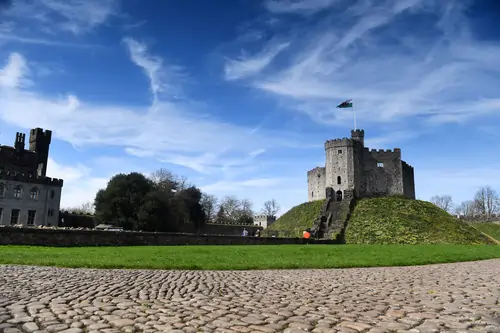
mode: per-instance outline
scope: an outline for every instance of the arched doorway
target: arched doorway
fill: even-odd
[[[341,192],[340,190],[336,192],[336,201],[342,201],[342,190]]]

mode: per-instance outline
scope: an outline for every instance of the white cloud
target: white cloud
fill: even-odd
[[[128,37],[123,40],[127,47],[132,61],[145,72],[150,81],[150,89],[153,95],[154,101],[157,102],[158,94],[164,91],[164,67],[163,60],[159,57],[151,56],[148,51],[147,45]]]
[[[21,30],[26,30],[28,25],[27,22],[31,25],[37,25],[36,30],[54,34],[57,31],[66,31],[76,35],[80,35],[88,32],[105,23],[109,18],[117,13],[119,4],[118,0],[40,0],[36,1],[18,0],[13,3],[11,8],[5,13],[6,17],[15,21],[15,28]]]
[[[96,177],[90,177],[91,171],[87,166],[79,164],[72,166],[67,166],[59,164],[51,158],[49,157],[47,167],[47,176],[64,180],[63,191],[61,202],[61,207],[64,208],[78,207],[82,204],[91,201],[92,203],[98,190],[105,187],[109,179],[110,178]]]
[[[206,116],[201,118],[197,109],[193,109],[194,102],[184,100],[170,101],[162,99],[163,94],[159,95],[157,102],[151,106],[135,107],[96,104],[87,102],[74,95],[52,97],[39,94],[17,84],[28,77],[26,62],[22,56],[13,54],[2,69],[5,77],[4,81],[13,88],[8,90],[0,90],[0,119],[8,123],[24,128],[40,127],[53,129],[55,138],[66,141],[76,146],[89,145],[99,145],[121,147],[133,155],[147,154],[167,163],[179,164],[198,171],[212,173],[225,171],[250,164],[253,159],[247,155],[261,149],[300,146],[303,142],[293,139],[293,134],[282,133],[278,131],[253,133],[252,129],[219,121]],[[160,69],[161,60],[150,55],[142,48],[135,45],[132,52],[134,61],[143,68],[149,68],[146,72],[150,78],[154,93],[157,86],[173,85],[154,75]],[[153,64],[150,59],[157,59]]]
[[[4,68],[0,69],[0,87],[7,88],[19,88],[28,85],[30,81],[27,77],[29,72],[28,66],[23,56],[17,53],[12,53],[8,59],[7,64]]]
[[[279,13],[291,13],[308,14],[316,12],[332,6],[341,0],[269,0],[265,3],[267,8],[270,12]]]
[[[334,108],[338,103],[348,98],[354,99],[358,121],[364,127],[386,123],[403,122],[414,116],[411,126],[416,132],[430,124],[441,124],[447,122],[464,122],[478,116],[492,115],[499,112],[497,87],[500,83],[497,75],[500,56],[500,44],[477,40],[468,27],[469,23],[463,13],[467,8],[463,2],[437,2],[428,0],[384,1],[367,0],[355,3],[346,9],[328,11],[330,4],[324,6],[318,5],[318,10],[324,10],[325,17],[303,29],[290,29],[291,33],[283,34],[282,29],[275,33],[273,39],[290,40],[291,44],[281,55],[284,60],[277,66],[253,73],[253,77],[245,77],[245,82],[259,90],[266,92],[288,108],[306,114],[319,123],[347,126],[352,120],[352,113]],[[405,16],[413,14],[428,15],[428,19],[436,18],[426,28],[404,29],[399,27]],[[313,6],[314,2],[299,0],[298,4]],[[251,67],[252,56],[246,56]],[[239,62],[238,66],[245,67],[245,62]]]
[[[72,43],[42,38],[25,37],[17,35],[10,33],[4,33],[0,32],[0,41],[11,41],[23,43],[28,44],[42,45],[49,46],[55,46],[75,48],[98,48],[102,46],[96,44],[78,43]]]
[[[242,56],[236,59],[228,59],[228,60],[225,66],[225,76],[226,80],[234,80],[248,77],[260,72],[270,64],[276,56],[290,45],[290,43],[281,43],[276,45],[272,45],[268,47],[260,53],[254,56],[255,57]]]

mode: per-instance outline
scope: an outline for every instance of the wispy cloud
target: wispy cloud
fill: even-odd
[[[28,73],[29,69],[25,60],[20,54],[16,53],[12,53],[8,59],[7,64],[4,68],[0,69],[0,87],[13,89],[18,88],[29,85],[30,81],[28,77]]]
[[[53,129],[56,138],[64,140],[76,146],[91,145],[118,147],[125,149],[129,153],[137,155],[139,151],[164,162],[181,165],[201,172],[220,173],[250,164],[255,156],[255,152],[262,149],[302,146],[301,140],[296,140],[293,134],[276,131],[253,133],[251,128],[234,125],[208,116],[199,117],[199,109],[193,109],[193,105],[198,105],[188,100],[173,100],[160,94],[155,104],[138,107],[130,107],[119,105],[98,104],[87,102],[72,94],[62,95],[55,97],[42,95],[21,84],[25,80],[31,80],[29,62],[19,54],[12,54],[2,69],[2,84],[9,87],[8,91],[0,88],[0,117],[3,121],[23,128],[40,127]],[[173,85],[156,75],[167,66],[162,59],[150,55],[141,45],[129,40],[132,45],[132,60],[143,69],[151,81],[151,90],[156,94],[163,87]]]
[[[91,31],[98,26],[103,24],[118,11],[118,0],[39,0],[34,2],[26,0],[16,0],[6,13],[7,17],[21,21],[16,25],[19,27],[26,23],[25,19],[30,19],[29,24],[37,23],[43,25],[46,31],[60,30],[69,32],[73,34],[78,35]]]
[[[228,80],[233,80],[240,79],[251,76],[257,73],[259,73],[268,66],[279,53],[288,47],[290,43],[287,42],[274,45],[270,45],[260,53],[252,57],[246,56],[245,55],[241,56],[236,59],[228,59],[228,60],[225,66],[225,78]]]
[[[19,43],[46,46],[90,48],[98,46],[84,41],[83,36],[94,31],[99,27],[107,24],[114,17],[120,17],[120,0],[40,0],[36,1],[26,0],[16,0],[9,6],[5,6],[1,8],[2,20],[0,27],[0,42],[7,43]]]
[[[180,84],[168,84],[171,82],[179,82],[183,75],[183,71],[180,66],[172,65],[167,66],[160,57],[154,56],[150,54],[148,47],[144,42],[138,41],[130,37],[125,37],[123,41],[127,47],[131,58],[131,61],[139,67],[143,69],[150,82],[150,89],[153,96],[154,103],[158,102],[158,95],[167,91],[169,97],[177,97],[180,93]]]
[[[109,179],[104,177],[92,177],[90,169],[82,164],[70,165],[70,166],[57,163],[53,158],[49,158],[47,165],[47,175],[54,178],[64,179],[63,193],[61,203],[61,208],[72,208],[77,207],[83,203],[89,201],[93,202],[96,192],[101,188],[105,187]]]
[[[358,118],[363,126],[404,121],[413,118],[412,128],[417,131],[430,124],[441,124],[447,122],[463,122],[478,116],[491,115],[500,111],[497,87],[500,81],[492,72],[499,72],[500,45],[475,38],[464,13],[467,9],[467,2],[454,1],[438,2],[427,0],[384,1],[365,0],[349,3],[350,7],[343,6],[341,10],[331,10],[336,1],[294,1],[295,7],[285,7],[292,1],[268,2],[269,16],[280,14],[288,8],[300,11],[300,6],[310,6],[322,12],[323,16],[311,19],[308,25],[297,25],[292,33],[283,33],[283,29],[275,31],[273,38],[290,41],[292,45],[280,54],[281,62],[275,66],[269,66],[262,70],[253,72],[251,77],[240,76],[247,84],[276,98],[287,107],[309,116],[316,122],[333,125],[345,125],[352,120],[352,113],[334,108],[337,102],[353,97]],[[253,57],[249,54],[245,59],[252,68]],[[237,63],[241,69],[247,65],[243,60]],[[270,46],[264,45],[263,51]]]
[[[269,11],[275,13],[289,13],[310,14],[322,10],[342,1],[343,0],[269,0],[266,2],[266,6]]]
[[[0,41],[6,41],[17,42],[26,44],[30,44],[51,46],[55,46],[75,48],[98,48],[103,46],[97,44],[79,43],[73,43],[54,40],[47,39],[43,38],[37,38],[25,37],[17,35],[4,33],[0,33]]]

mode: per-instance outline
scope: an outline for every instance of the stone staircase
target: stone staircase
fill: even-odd
[[[315,221],[311,229],[311,233],[318,239],[335,239],[343,243],[343,236],[352,211],[355,205],[355,199],[354,195],[348,195],[341,201],[335,201],[335,197],[326,195],[327,197],[318,216]]]

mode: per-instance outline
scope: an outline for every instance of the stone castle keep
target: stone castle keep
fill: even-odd
[[[367,197],[393,195],[403,195],[409,198],[415,199],[414,168],[401,159],[401,149],[397,148],[393,150],[380,150],[370,149],[364,146],[364,130],[351,130],[351,138],[329,140],[325,142],[326,162],[324,167],[317,167],[307,172],[308,184],[308,202],[327,198],[327,188],[333,188],[332,198],[336,201],[340,201],[347,196],[355,196],[359,198]]]

